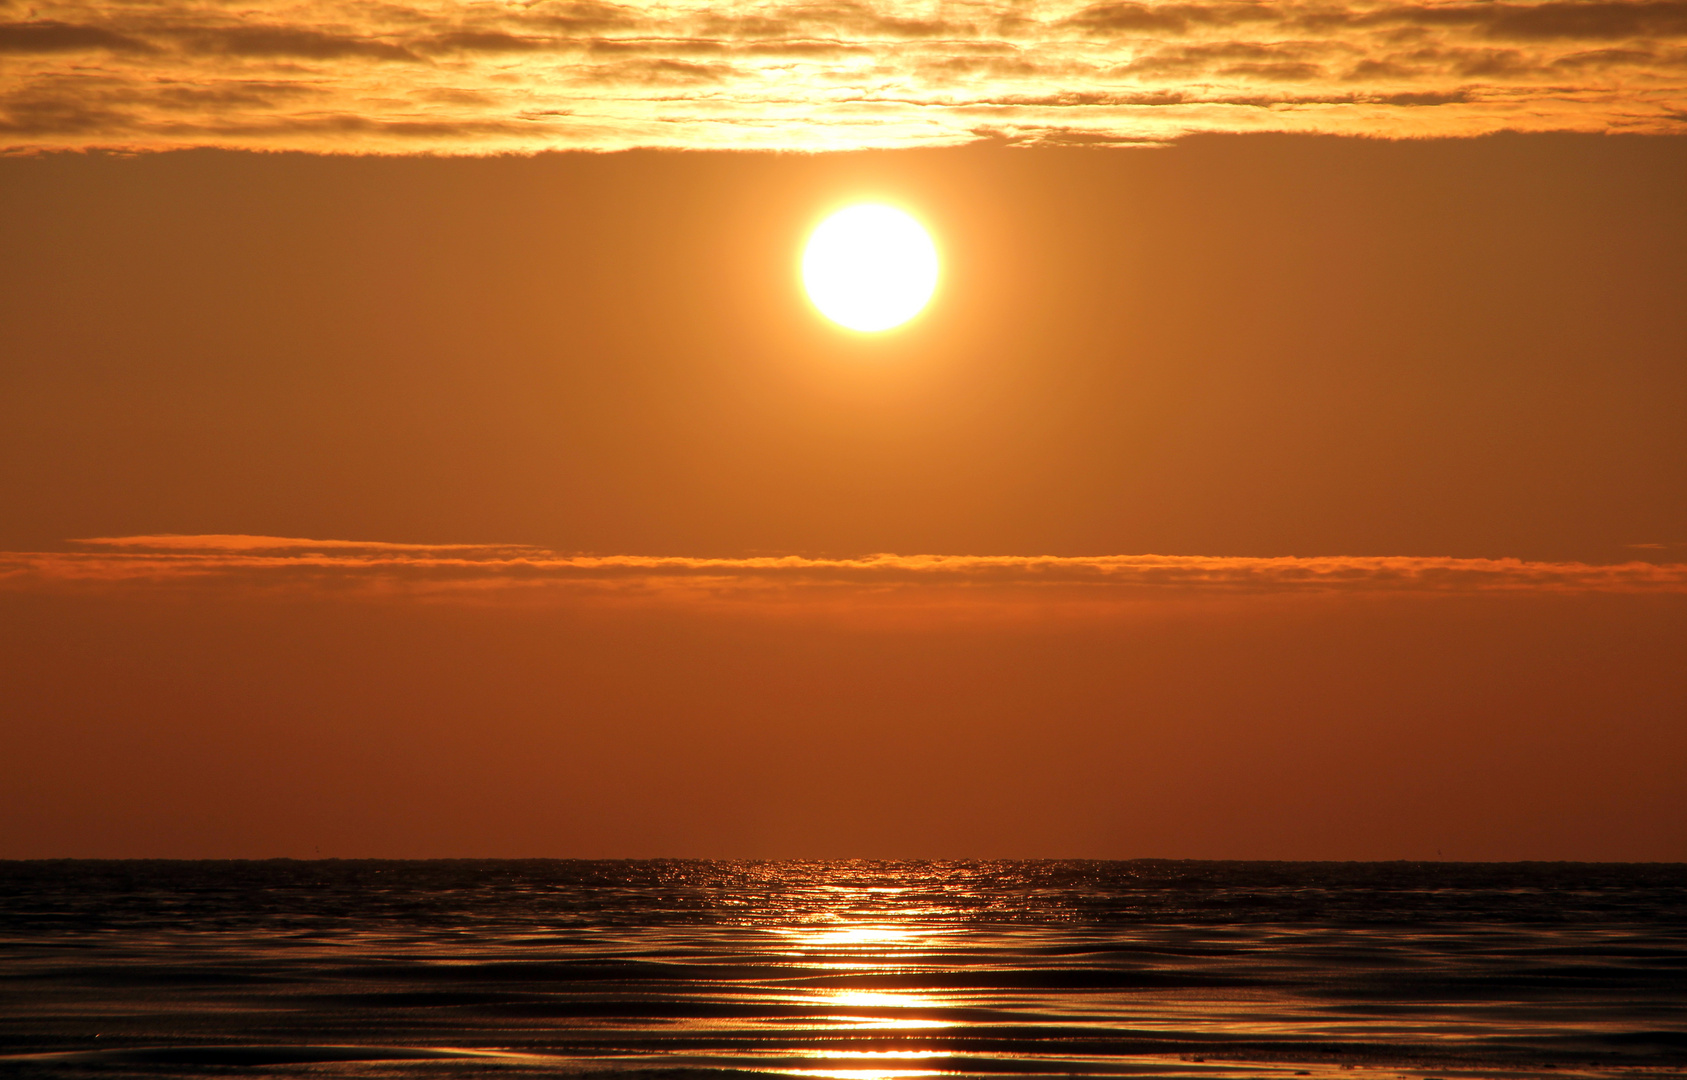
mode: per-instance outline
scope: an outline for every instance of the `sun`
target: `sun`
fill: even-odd
[[[936,288],[939,266],[936,248],[929,234],[913,217],[897,208],[864,202],[830,214],[811,234],[802,258],[802,280],[812,304],[827,318],[847,328],[862,332],[877,332],[900,326],[924,309]]]

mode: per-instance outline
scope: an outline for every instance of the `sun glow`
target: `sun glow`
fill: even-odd
[[[927,231],[906,212],[880,204],[858,204],[833,213],[813,231],[803,254],[802,271],[804,285],[813,304],[826,317],[847,328],[863,332],[883,331],[905,323],[925,307],[937,285],[939,256]]]

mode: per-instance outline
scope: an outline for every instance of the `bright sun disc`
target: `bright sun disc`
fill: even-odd
[[[819,225],[810,237],[802,259],[803,282],[810,299],[823,315],[844,327],[863,332],[881,331],[903,324],[923,309],[935,290],[938,274],[937,249],[923,227],[905,212],[880,204],[860,204],[836,212]]]

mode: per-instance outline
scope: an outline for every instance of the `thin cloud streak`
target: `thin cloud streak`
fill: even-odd
[[[437,545],[321,540],[232,535],[101,538],[81,541],[85,551],[0,553],[0,590],[66,592],[169,588],[474,599],[605,599],[678,603],[827,604],[839,601],[988,606],[1044,602],[1093,606],[1175,594],[1241,595],[1639,594],[1687,594],[1687,564],[1630,563],[1609,565],[1424,557],[1357,557],[1275,558],[1137,555],[1083,557],[1037,556],[874,555],[858,558],[762,557],[736,558],[570,555],[522,545]]]
[[[470,154],[639,148],[818,150],[950,145],[988,138],[1023,143],[1153,143],[1196,132],[1313,132],[1395,137],[1464,136],[1500,131],[1675,132],[1687,130],[1687,0],[1593,0],[1383,3],[1349,0],[997,3],[611,3],[565,0],[353,4],[330,0],[260,0],[237,8],[178,0],[45,0],[27,5],[0,3],[0,145],[14,150],[113,148],[148,151],[193,146],[322,152]]]

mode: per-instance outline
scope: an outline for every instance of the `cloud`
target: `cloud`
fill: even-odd
[[[430,599],[648,603],[823,609],[842,606],[963,610],[1038,607],[1105,609],[1171,597],[1479,595],[1484,594],[1687,594],[1687,564],[1630,563],[1607,565],[1425,557],[1351,557],[1277,558],[1149,555],[1061,556],[872,555],[856,558],[781,556],[738,558],[572,555],[524,545],[431,545],[234,535],[102,537],[78,542],[77,552],[0,552],[0,590],[63,593],[175,590],[183,593],[402,596]]]
[[[1460,136],[1502,131],[1687,132],[1687,0],[1581,0],[1385,3],[1362,0],[1227,0],[1015,3],[965,1],[605,4],[591,0],[405,0],[375,5],[333,0],[258,0],[235,7],[176,0],[40,0],[0,10],[0,145],[12,151],[103,148],[158,150],[195,146],[324,152],[469,154],[642,147],[813,150],[949,145],[987,138],[1022,143],[1139,144],[1205,131],[1315,132],[1388,137]],[[184,85],[207,92],[195,107],[167,91]],[[299,90],[242,96],[238,89],[255,84]]]
[[[406,47],[379,40],[353,37],[306,28],[258,25],[229,28],[216,28],[177,33],[170,35],[191,52],[236,57],[275,58],[297,58],[326,61],[353,58],[400,61],[416,61],[420,58]]]
[[[94,50],[108,50],[116,52],[152,52],[154,48],[141,41],[97,26],[78,25],[49,20],[0,24],[0,54],[61,53]]]

